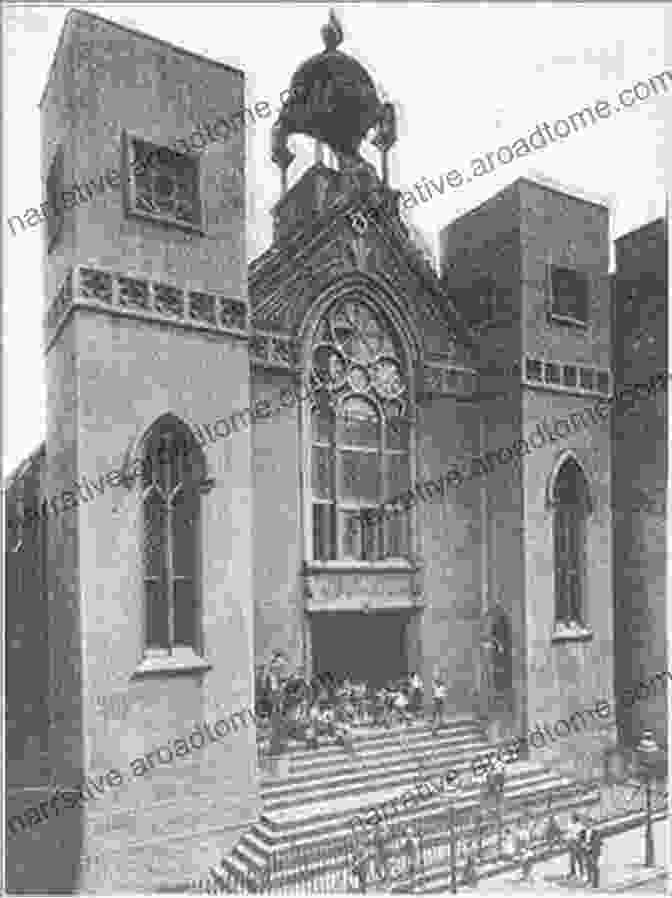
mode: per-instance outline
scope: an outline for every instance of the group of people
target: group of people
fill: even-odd
[[[348,676],[338,679],[330,673],[318,674],[309,680],[302,669],[286,673],[284,660],[276,656],[268,666],[257,670],[256,693],[256,713],[258,721],[266,721],[272,733],[271,740],[274,744],[271,753],[289,738],[304,742],[307,747],[316,748],[326,740],[334,740],[352,749],[352,728],[358,726],[387,727],[410,724],[422,716],[424,703],[424,684],[418,673],[414,672],[377,688],[364,681],[357,681]],[[438,671],[432,681],[435,729],[443,724],[445,685]]]
[[[347,676],[338,679],[330,673],[320,674],[308,679],[302,669],[286,673],[286,660],[275,656],[268,666],[257,670],[256,697],[257,720],[266,722],[270,734],[269,755],[280,757],[290,737],[315,750],[326,741],[334,741],[346,750],[354,763],[358,763],[353,731],[355,726],[391,726],[411,723],[422,716],[425,702],[424,683],[416,671],[378,688]],[[351,872],[361,892],[365,892],[372,876],[387,884],[395,854],[397,865],[402,861],[411,880],[415,880],[421,856],[419,833],[412,825],[405,828],[402,839],[392,837],[385,821],[377,824],[371,836],[354,831],[349,848]],[[542,835],[547,844],[568,845],[570,866],[568,878],[580,878],[595,888],[599,887],[599,863],[602,841],[599,831],[574,813],[565,835],[552,814]],[[503,834],[508,844],[504,852],[520,859],[521,879],[530,880],[534,859],[533,844],[538,835],[533,817],[522,819],[516,829],[507,828]],[[483,782],[483,797],[486,805],[491,799],[499,813],[504,792],[506,774],[503,762],[495,760],[490,765]],[[447,686],[440,670],[435,668],[431,683],[433,712],[432,727],[435,732],[443,725]],[[478,864],[476,848],[473,844],[465,854],[464,884],[476,884]],[[396,842],[398,846],[393,852],[392,844]]]
[[[390,886],[390,878],[393,872],[400,868],[413,886],[421,865],[421,848],[419,831],[414,825],[407,825],[404,829],[401,838],[394,836],[385,820],[376,823],[370,835],[364,827],[354,827],[348,847],[350,858],[350,871],[354,878],[360,893],[366,893],[368,884],[375,880],[386,887]],[[395,848],[395,840],[398,844]]]
[[[577,878],[582,879],[594,888],[599,888],[599,860],[602,848],[602,837],[600,831],[593,826],[591,821],[583,822],[577,813],[573,812],[567,834],[567,841],[569,849],[569,860],[570,866],[568,878]]]

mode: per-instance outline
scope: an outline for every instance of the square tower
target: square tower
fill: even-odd
[[[535,725],[569,718],[571,713],[613,698],[612,544],[609,410],[605,401],[612,392],[609,272],[609,211],[603,204],[567,192],[545,182],[520,179],[444,229],[441,236],[443,275],[478,338],[483,407],[482,444],[487,473],[482,482],[487,537],[483,555],[485,605],[508,618],[512,642],[511,687],[507,724],[519,734]],[[561,761],[614,740],[614,721],[600,721],[570,739],[544,740],[543,756]]]
[[[670,617],[666,617],[667,591],[666,506],[668,423],[668,390],[660,389],[642,401],[640,389],[634,402],[625,401],[617,414],[612,415],[612,481],[614,516],[615,610],[618,663],[616,673],[618,694],[624,697],[620,710],[619,729],[624,742],[635,744],[644,729],[652,729],[660,745],[667,739],[667,695],[664,689],[639,685],[659,682],[668,670],[667,649]],[[614,373],[618,390],[628,394],[636,384],[644,384],[668,370],[668,236],[666,219],[660,218],[616,239],[616,269],[613,280]]]
[[[48,405],[44,490],[49,499],[47,548],[50,664],[50,789],[76,790],[84,781],[115,784],[11,841],[10,866],[27,890],[113,891],[120,886],[143,892],[188,882],[219,860],[258,811],[255,729],[252,722],[251,473],[249,428],[222,430],[233,411],[249,414],[248,320],[244,228],[244,132],[228,124],[244,105],[242,72],[84,12],[69,12],[42,100],[43,177],[46,188],[45,329]],[[248,711],[226,735],[195,748],[194,729]],[[28,860],[37,840],[46,882]],[[219,439],[202,444],[213,426]],[[190,750],[178,752],[176,740],[186,740]]]

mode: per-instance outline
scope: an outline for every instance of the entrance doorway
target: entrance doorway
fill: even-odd
[[[391,679],[397,679],[408,672],[407,627],[411,616],[407,612],[365,612],[316,612],[311,615],[312,633],[313,673],[318,674],[330,672],[337,678],[349,676],[356,681],[363,680],[378,688]]]

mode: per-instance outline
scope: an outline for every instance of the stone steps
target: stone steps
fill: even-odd
[[[314,874],[325,888],[346,891],[353,888],[346,870],[347,858],[345,849],[353,817],[402,794],[418,782],[418,757],[423,758],[421,780],[434,780],[451,768],[466,775],[475,760],[493,749],[474,718],[455,717],[435,737],[427,723],[417,723],[404,730],[357,731],[354,742],[357,758],[364,761],[365,769],[354,768],[347,754],[337,745],[325,745],[314,751],[297,746],[288,752],[289,774],[281,778],[263,777],[262,786],[264,809],[259,820],[244,834],[228,857],[210,874],[213,879],[231,874],[241,883],[270,869],[282,877],[283,891],[294,884],[298,889]],[[571,780],[530,761],[507,765],[506,803],[525,802],[527,806],[543,809],[551,791],[555,813],[586,807],[590,800]],[[407,824],[422,820],[424,826],[442,827],[447,815],[447,795],[434,795],[396,813],[390,820],[397,833]],[[431,847],[437,863],[425,871],[427,889],[445,880],[449,841],[447,828],[431,835]],[[452,797],[458,810],[474,810],[482,805],[482,784],[464,776]]]
[[[325,846],[337,840],[346,838],[350,832],[350,821],[357,810],[350,806],[340,810],[332,804],[320,813],[296,821],[293,825],[272,820],[264,816],[260,822],[241,839],[233,855],[253,863],[258,872],[263,868],[271,851],[280,854],[293,850],[298,851],[304,848]],[[532,768],[528,765],[512,765],[523,769],[511,770],[506,789],[507,798],[511,800],[539,798],[541,804],[551,789],[554,795],[554,808],[561,810],[574,806],[575,788],[571,781],[548,772]],[[440,796],[435,796],[395,815],[393,819],[394,825],[403,826],[421,819],[429,822],[446,815],[446,800]],[[475,809],[481,805],[481,787],[475,786],[470,789],[464,789],[455,804],[458,810]],[[399,794],[399,789],[370,794],[367,801],[367,807]]]
[[[484,748],[488,747],[481,731],[473,725],[448,731],[441,731],[433,738],[429,732],[412,731],[403,738],[399,733],[379,739],[360,737],[355,737],[354,746],[357,756],[365,760],[374,760],[381,761],[396,755],[412,753],[448,745],[461,745],[470,743]],[[289,773],[282,783],[296,783],[324,772],[332,772],[340,765],[345,769],[348,765],[347,757],[340,746],[332,746],[305,754],[291,751],[288,756]],[[271,788],[279,783],[275,777],[270,775],[262,778],[262,787]]]
[[[423,765],[423,778],[444,772],[452,768],[464,771],[470,768],[474,757],[487,751],[482,739],[461,738],[428,744],[418,744],[409,752],[398,746],[379,755],[372,751],[364,751],[358,754],[357,760],[363,762],[360,766],[349,761],[333,763],[331,769],[324,768],[315,774],[293,775],[283,781],[265,784],[262,793],[266,810],[295,806],[298,802],[305,803],[329,800],[341,795],[352,795],[371,790],[372,784],[408,786],[417,779],[419,768],[416,751],[426,758]]]

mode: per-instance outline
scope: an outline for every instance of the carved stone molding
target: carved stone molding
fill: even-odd
[[[296,365],[296,356],[295,341],[290,336],[255,332],[250,339],[250,358],[252,363],[268,367],[275,367],[293,371]]]
[[[355,611],[367,613],[385,610],[414,610],[424,605],[421,577],[417,571],[407,568],[396,570],[318,570],[314,567],[308,567],[304,577],[304,602],[306,612],[329,611]]]
[[[608,369],[580,365],[575,362],[567,363],[525,356],[524,360],[523,379],[526,386],[593,396],[610,396],[613,391],[613,373]]]
[[[76,306],[97,309],[106,308],[116,315],[158,321],[164,320],[182,326],[221,332],[233,332],[246,336],[248,320],[247,304],[241,300],[227,298],[213,294],[167,284],[137,275],[124,274],[86,266],[75,266],[69,273],[49,309],[46,317],[47,347],[52,342],[69,309]]]
[[[423,392],[426,396],[439,395],[446,395],[470,397],[476,393],[478,385],[478,374],[475,370],[452,366],[424,365],[424,377]]]

